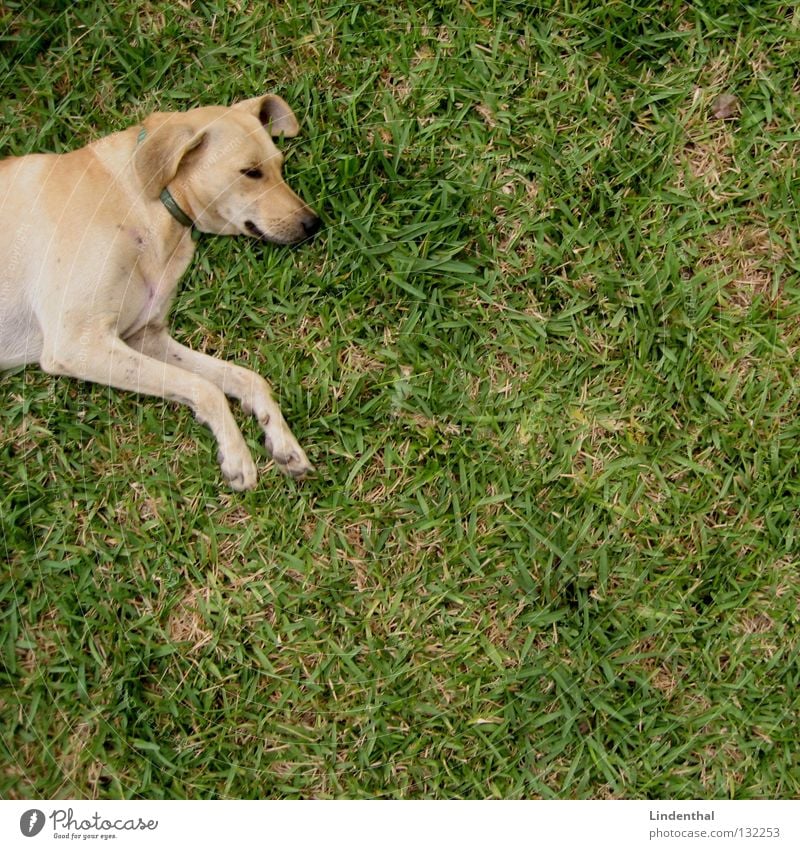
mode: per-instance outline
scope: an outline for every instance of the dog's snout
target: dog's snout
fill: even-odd
[[[321,226],[321,219],[314,213],[309,213],[303,220],[302,222],[305,233],[307,237],[311,237],[317,233]]]
[[[277,221],[268,221],[265,226],[257,224],[252,220],[248,219],[243,222],[243,229],[248,233],[258,238],[262,241],[288,245],[297,243],[310,238],[321,229],[321,221],[318,215],[308,207],[304,207],[298,212]]]

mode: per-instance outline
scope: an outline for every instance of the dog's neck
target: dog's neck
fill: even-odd
[[[200,236],[200,232],[197,228],[194,221],[184,210],[174,197],[169,188],[165,187],[159,196],[162,203],[173,218],[184,227],[191,228],[191,236],[193,241],[197,241]]]
[[[176,189],[170,190],[169,186],[165,186],[161,192],[160,197],[161,202],[175,221],[186,228],[190,228],[192,241],[198,241],[201,232],[196,227],[194,219],[185,211],[187,204],[180,201],[180,193],[177,200],[173,193]],[[143,143],[147,136],[147,129],[142,125],[138,131],[136,141],[137,148]]]

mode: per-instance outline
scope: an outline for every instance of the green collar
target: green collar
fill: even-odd
[[[200,236],[200,232],[196,227],[193,221],[179,206],[167,188],[164,188],[160,196],[160,200],[174,219],[184,226],[191,228],[191,237],[193,241],[197,241]]]

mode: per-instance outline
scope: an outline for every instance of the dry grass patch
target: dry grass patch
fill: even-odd
[[[776,293],[775,266],[785,258],[785,251],[782,241],[774,229],[755,223],[741,227],[731,224],[708,231],[702,264],[719,270],[721,278],[727,280],[726,291],[732,305],[741,309],[747,309],[756,297],[765,297],[771,300],[780,300],[780,287]]]
[[[178,643],[189,643],[188,651],[192,653],[200,650],[214,639],[214,633],[209,628],[204,615],[201,611],[198,602],[201,598],[207,607],[211,597],[211,587],[189,588],[179,599],[170,612],[167,622],[167,633],[172,641]]]

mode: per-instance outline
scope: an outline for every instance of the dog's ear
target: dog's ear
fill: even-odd
[[[139,135],[139,140],[134,154],[133,165],[147,196],[157,198],[173,179],[189,154],[200,149],[206,139],[206,132],[195,128],[185,123],[180,123],[169,120],[160,120],[161,116],[156,113],[145,121]]]
[[[238,103],[233,107],[247,112],[257,117],[273,138],[282,135],[288,138],[294,138],[299,132],[299,124],[294,113],[287,103],[279,96],[272,94],[252,98]]]

